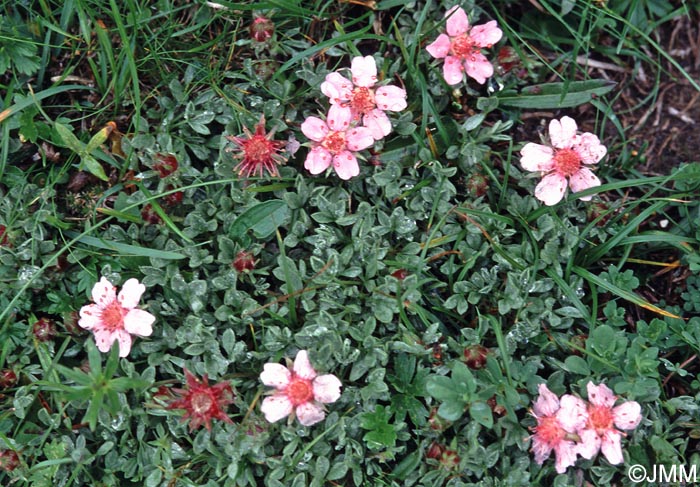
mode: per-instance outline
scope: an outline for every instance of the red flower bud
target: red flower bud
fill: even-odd
[[[56,326],[53,320],[43,317],[36,321],[33,325],[32,330],[35,337],[38,341],[42,342],[46,342],[52,340],[56,335]]]
[[[265,17],[256,17],[250,27],[250,34],[252,38],[256,41],[261,43],[266,41],[271,38],[274,32],[274,23],[269,19]]]
[[[161,178],[164,178],[177,171],[178,167],[178,162],[175,156],[171,154],[157,154],[156,158],[156,162],[154,163],[153,168],[158,173]]]
[[[20,465],[19,455],[15,451],[11,450],[0,451],[0,470],[3,470],[7,472],[13,471],[15,469]]]
[[[244,251],[240,251],[236,256],[232,264],[236,271],[240,273],[247,272],[255,269],[256,263],[254,256],[248,252]]]
[[[464,357],[463,360],[469,368],[474,369],[480,369],[485,366],[487,357],[489,353],[489,349],[481,345],[477,344],[465,348],[463,353]]]
[[[13,387],[17,382],[18,379],[16,374],[13,370],[9,369],[4,369],[0,371],[0,389],[5,389]]]

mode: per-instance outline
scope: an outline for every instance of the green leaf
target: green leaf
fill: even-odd
[[[390,422],[391,412],[383,406],[378,405],[373,412],[368,412],[361,415],[361,427],[370,431],[363,436],[363,440],[367,442],[368,448],[376,450],[394,446],[397,438],[397,434],[393,426]]]
[[[466,403],[460,400],[455,400],[453,401],[443,402],[438,409],[438,415],[443,418],[450,421],[456,421],[461,418],[467,405]]]
[[[566,370],[573,373],[586,376],[590,375],[590,369],[587,362],[580,356],[573,355],[566,358],[565,363]]]
[[[85,146],[73,133],[67,126],[57,122],[55,122],[54,125],[55,129],[61,140],[65,145],[67,147],[77,154],[81,154],[84,150]]]
[[[252,229],[256,237],[262,239],[266,238],[273,234],[279,226],[287,222],[291,216],[290,211],[286,203],[282,200],[270,200],[258,204],[249,208],[234,221],[229,230],[229,235],[235,239],[240,239],[248,230]]]
[[[529,109],[552,109],[573,107],[588,103],[595,96],[601,96],[609,92],[616,86],[615,82],[600,79],[594,80],[537,84],[524,88],[519,95],[514,95],[510,92],[498,97],[500,105]]]
[[[452,374],[453,387],[460,396],[465,392],[472,394],[476,391],[477,385],[473,375],[467,366],[462,361],[456,361],[453,367]]]
[[[493,428],[493,416],[492,411],[488,404],[484,402],[479,401],[471,404],[469,408],[469,412],[471,417],[480,424],[487,428]]]
[[[461,395],[459,391],[455,389],[455,385],[452,379],[444,376],[432,376],[427,379],[426,388],[428,394],[439,401],[461,401]]]
[[[92,156],[86,153],[81,156],[81,164],[89,172],[100,179],[108,182],[108,178],[101,164]]]
[[[167,260],[176,260],[183,259],[187,256],[176,252],[147,248],[118,242],[114,242],[85,235],[78,237],[77,241],[86,245],[101,249],[113,251],[122,255],[129,255],[145,257],[149,257]],[[71,230],[64,233],[71,238],[75,238],[79,235]]]

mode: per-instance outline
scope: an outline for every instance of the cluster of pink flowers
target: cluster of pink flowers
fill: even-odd
[[[341,179],[347,180],[359,174],[359,166],[356,152],[368,148],[391,132],[392,125],[386,111],[401,111],[407,106],[405,89],[392,85],[376,86],[378,81],[376,62],[372,56],[358,57],[352,59],[350,71],[352,79],[348,79],[338,72],[329,73],[321,85],[321,91],[329,98],[331,105],[325,119],[313,116],[308,117],[301,125],[302,133],[312,141],[312,147],[305,160],[305,168],[313,174],[320,174],[331,166]]]
[[[605,384],[596,385],[589,381],[587,385],[588,402],[567,393],[560,398],[550,391],[545,384],[539,384],[539,396],[533,405],[532,412],[537,421],[537,425],[533,427],[532,448],[537,463],[541,465],[554,450],[555,458],[555,468],[558,473],[564,473],[568,467],[574,465],[578,455],[590,460],[600,451],[611,464],[616,465],[623,462],[621,439],[624,434],[621,430],[631,430],[637,427],[642,418],[640,404],[631,400],[614,407],[617,398]]]

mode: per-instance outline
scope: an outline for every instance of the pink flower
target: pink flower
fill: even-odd
[[[327,122],[313,116],[307,118],[301,125],[302,132],[310,139],[316,143],[307,156],[304,167],[313,174],[318,174],[324,171],[332,164],[336,172],[341,179],[347,180],[359,174],[359,167],[356,156],[352,152],[370,147],[374,142],[374,138],[370,129],[363,127],[349,128],[352,116],[350,111],[341,111],[337,113],[329,113]]]
[[[575,441],[576,437],[575,431],[585,425],[587,418],[585,403],[579,398],[568,394],[563,396],[560,401],[558,397],[547,388],[546,384],[539,384],[539,396],[533,406],[532,413],[537,420],[537,426],[533,427],[534,434],[532,438],[532,450],[535,455],[535,461],[541,465],[549,456],[553,449],[555,454],[555,468],[558,473],[563,473],[576,462],[577,448]]]
[[[373,89],[377,79],[377,68],[373,56],[360,57],[353,57],[351,64],[352,82],[337,72],[329,73],[321,86],[321,91],[329,97],[332,105],[329,111],[329,118],[338,116],[339,111],[349,111],[352,119],[357,120],[361,119],[364,126],[370,129],[375,140],[379,140],[389,134],[391,130],[391,122],[384,111],[401,111],[407,107],[405,90],[396,86],[388,85]]]
[[[322,421],[325,417],[325,413],[322,403],[334,403],[340,396],[341,383],[337,377],[331,374],[318,376],[309,361],[307,352],[301,349],[296,356],[293,366],[289,368],[277,363],[268,363],[264,365],[264,369],[260,376],[261,382],[276,389],[271,395],[263,400],[261,409],[267,420],[272,423],[291,415],[295,415],[303,426],[309,426]]]
[[[549,133],[550,145],[542,145],[534,143],[527,143],[521,150],[521,156],[520,163],[525,170],[529,171],[546,173],[535,189],[535,197],[548,205],[554,205],[562,199],[567,186],[571,186],[571,191],[576,192],[600,185],[600,181],[587,166],[594,165],[606,155],[607,151],[606,147],[600,143],[598,137],[590,133],[577,134],[577,123],[571,118],[566,116],[558,120],[552,120],[549,125]],[[581,197],[584,201],[590,200],[591,196]]]
[[[265,119],[263,114],[255,128],[255,132],[251,133],[249,129],[244,126],[243,129],[245,136],[233,137],[235,136],[226,136],[224,137],[236,145],[236,149],[227,149],[227,151],[235,151],[234,158],[240,159],[240,163],[233,169],[242,177],[248,177],[257,175],[262,177],[265,171],[274,176],[278,176],[277,165],[285,163],[285,158],[277,152],[284,146],[284,141],[272,140],[274,133],[274,129],[270,132],[266,134],[265,127]]]
[[[578,430],[581,440],[578,451],[581,456],[587,459],[592,459],[600,450],[611,464],[615,465],[623,462],[623,458],[621,446],[621,436],[625,434],[621,432],[615,427],[624,430],[630,430],[636,428],[642,419],[641,412],[641,407],[636,401],[627,401],[613,408],[616,397],[606,385],[602,384],[596,386],[590,381],[587,386],[589,404],[587,409],[588,419],[584,426]]]
[[[454,6],[445,13],[447,34],[440,34],[436,40],[425,48],[435,58],[444,58],[443,73],[445,81],[451,86],[460,83],[463,78],[462,71],[482,85],[493,74],[493,67],[481,52],[481,48],[490,47],[501,39],[502,31],[498,28],[496,20],[470,27],[467,15],[461,7]]]
[[[80,309],[80,318],[78,325],[84,329],[91,330],[94,334],[97,347],[101,352],[108,352],[115,340],[119,342],[119,357],[126,357],[130,352],[132,341],[131,334],[139,336],[150,336],[155,317],[149,313],[136,307],[145,289],[144,285],[134,278],[127,280],[117,296],[116,289],[104,276],[92,289],[92,290],[92,300],[96,303],[84,306]]]

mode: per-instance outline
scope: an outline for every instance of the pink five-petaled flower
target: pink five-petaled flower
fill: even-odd
[[[305,168],[313,174],[319,174],[327,169],[332,164],[340,179],[347,180],[359,174],[359,167],[357,159],[353,152],[370,147],[374,142],[374,138],[370,129],[363,127],[349,128],[352,117],[351,111],[341,111],[333,116],[329,115],[326,123],[318,117],[310,116],[301,125],[302,132],[310,139],[317,144],[310,150],[305,161]]]
[[[641,407],[636,401],[627,401],[613,408],[617,396],[604,384],[596,386],[590,381],[587,385],[588,399],[588,418],[584,427],[578,429],[578,433],[581,439],[578,450],[579,454],[586,459],[591,459],[600,451],[612,465],[623,463],[623,456],[621,448],[621,438],[623,434],[616,427],[623,430],[630,430],[636,428],[642,419],[641,412]]]
[[[276,389],[271,395],[263,400],[261,409],[267,421],[274,422],[291,415],[296,416],[302,425],[309,426],[322,421],[325,417],[325,413],[322,403],[334,403],[340,396],[341,382],[337,377],[331,374],[319,376],[310,363],[307,352],[301,349],[297,354],[292,367],[289,368],[277,363],[268,363],[264,365],[264,369],[260,376],[261,382]]]
[[[436,40],[425,48],[435,58],[444,58],[443,73],[445,81],[451,86],[460,83],[463,78],[462,71],[482,85],[493,73],[493,66],[481,52],[481,48],[490,47],[501,39],[502,31],[498,28],[496,20],[470,27],[467,15],[461,7],[454,6],[445,13],[447,34],[440,34]]]
[[[255,133],[251,133],[246,126],[243,127],[245,137],[225,136],[238,147],[233,157],[241,161],[234,169],[242,177],[248,177],[257,175],[262,177],[265,170],[272,176],[278,176],[277,165],[285,163],[285,158],[277,152],[286,144],[282,141],[272,140],[274,133],[274,129],[268,133],[265,132],[265,119],[263,114],[255,128]],[[228,153],[235,149],[229,149]]]
[[[536,462],[541,465],[549,456],[553,449],[555,454],[555,468],[558,473],[564,473],[568,467],[575,463],[577,454],[576,431],[585,425],[587,419],[586,404],[579,398],[566,394],[560,399],[548,389],[545,384],[539,384],[539,398],[533,403],[532,413],[537,420],[537,426],[533,427],[532,446]]]
[[[184,371],[187,385],[187,389],[173,389],[173,391],[181,397],[168,404],[167,409],[183,409],[187,412],[182,416],[182,421],[190,418],[189,431],[193,431],[203,424],[210,432],[212,419],[218,419],[228,423],[234,422],[224,413],[224,409],[233,402],[234,395],[229,382],[222,382],[209,387],[208,376],[204,375],[200,381],[185,368]]]
[[[606,155],[607,149],[600,141],[596,135],[589,133],[577,134],[577,123],[571,118],[566,116],[558,120],[551,120],[549,127],[550,146],[533,143],[527,143],[521,150],[521,157],[520,162],[523,168],[528,171],[546,173],[541,182],[535,187],[535,197],[549,206],[554,205],[562,199],[567,186],[571,186],[571,191],[576,192],[600,185],[600,181],[587,166],[594,165]],[[589,201],[592,196],[580,197],[585,201]]]
[[[406,108],[406,90],[390,84],[373,89],[377,79],[377,69],[375,59],[371,56],[362,57],[358,56],[352,59],[351,66],[352,82],[337,72],[329,73],[321,85],[321,91],[330,98],[331,105],[328,117],[333,118],[337,117],[339,111],[349,111],[353,120],[362,120],[363,126],[370,129],[375,140],[379,140],[391,132],[391,122],[384,111],[400,111]]]
[[[80,318],[78,325],[84,329],[91,330],[94,334],[97,347],[101,352],[109,352],[114,340],[119,342],[119,357],[126,357],[130,352],[132,341],[131,335],[144,336],[150,336],[155,317],[146,311],[136,308],[146,287],[134,278],[127,280],[117,296],[116,289],[104,276],[92,289],[92,290],[92,297],[94,304],[83,306],[80,310]]]

